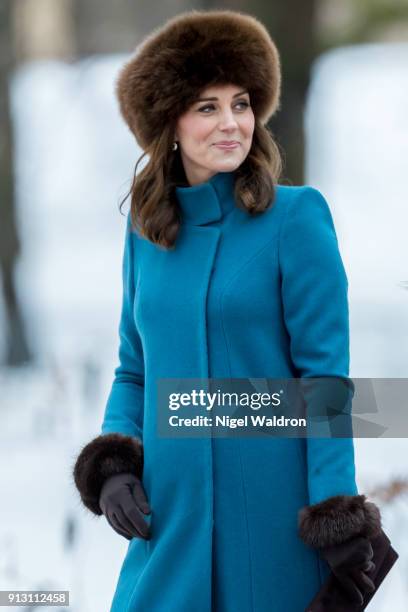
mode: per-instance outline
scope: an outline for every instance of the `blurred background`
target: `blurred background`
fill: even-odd
[[[266,25],[280,50],[283,76],[282,106],[269,125],[285,157],[283,184],[310,184],[323,192],[331,208],[349,283],[352,378],[405,378],[408,374],[408,249],[407,245],[408,201],[405,173],[408,169],[408,0],[264,0],[212,2],[114,0],[0,0],[0,458],[1,464],[0,579],[1,589],[69,589],[71,612],[108,611],[127,544],[103,519],[93,516],[82,507],[69,473],[81,446],[98,434],[117,359],[119,317],[122,293],[121,260],[126,217],[119,213],[119,201],[126,195],[140,150],[120,117],[113,91],[117,71],[143,37],[170,17],[189,9],[231,8],[255,15]],[[382,507],[384,528],[401,557],[368,608],[374,612],[402,612],[408,609],[408,444],[405,438],[387,439],[386,433],[379,439],[355,439],[358,486]]]

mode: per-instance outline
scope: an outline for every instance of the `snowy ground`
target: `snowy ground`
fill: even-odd
[[[135,162],[140,153],[119,117],[113,93],[113,80],[124,56],[96,57],[71,66],[52,61],[28,65],[15,76],[12,93],[17,145],[19,220],[24,248],[18,271],[18,285],[29,327],[30,337],[39,357],[36,365],[23,371],[0,371],[1,405],[0,449],[2,502],[0,529],[0,579],[3,589],[70,589],[72,612],[108,611],[127,542],[81,506],[71,480],[71,467],[81,445],[98,433],[117,355],[117,332],[121,294],[121,259],[125,220],[118,212],[118,202],[126,194]],[[307,109],[307,183],[319,187],[330,203],[349,280],[352,371],[354,377],[406,377],[408,366],[408,293],[398,283],[408,280],[406,238],[407,217],[403,165],[407,157],[407,46],[388,45],[345,49],[325,56],[316,64]],[[383,508],[385,529],[402,557],[368,608],[373,612],[402,612],[408,605],[408,498]],[[388,477],[406,475],[407,440],[403,439],[356,439],[357,474],[362,492],[387,481]]]

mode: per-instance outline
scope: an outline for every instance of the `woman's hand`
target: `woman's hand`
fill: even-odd
[[[149,526],[145,521],[142,514],[150,514],[151,511],[141,482],[133,473],[121,473],[108,477],[102,487],[99,499],[99,504],[102,511],[111,527],[119,534],[129,540],[135,537],[150,539],[151,535]]]
[[[363,604],[365,593],[375,592],[375,585],[365,572],[369,572],[376,567],[371,560],[373,556],[373,551],[369,538],[358,536],[343,543],[325,547],[319,549],[320,555],[326,560],[337,579],[352,603]]]

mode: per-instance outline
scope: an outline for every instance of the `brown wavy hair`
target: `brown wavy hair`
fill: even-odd
[[[185,173],[179,149],[173,150],[175,126],[168,122],[164,125],[160,136],[154,143],[150,149],[145,151],[137,161],[130,190],[120,204],[120,209],[131,194],[131,207],[130,212],[132,225],[147,239],[167,249],[174,248],[181,221],[181,212],[175,192],[175,186],[189,186]],[[281,152],[269,129],[255,117],[255,123],[252,144],[247,157],[235,171],[236,177],[234,191],[235,201],[252,215],[261,213],[272,205],[275,198],[275,187],[281,175],[283,166]],[[149,161],[138,175],[137,169],[144,156],[149,154]]]

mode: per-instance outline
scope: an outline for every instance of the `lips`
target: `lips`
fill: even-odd
[[[221,149],[233,149],[239,146],[240,143],[235,141],[236,142],[224,143],[215,143],[215,147],[216,146]]]
[[[238,141],[220,141],[215,143],[217,145],[230,145],[239,144]]]

